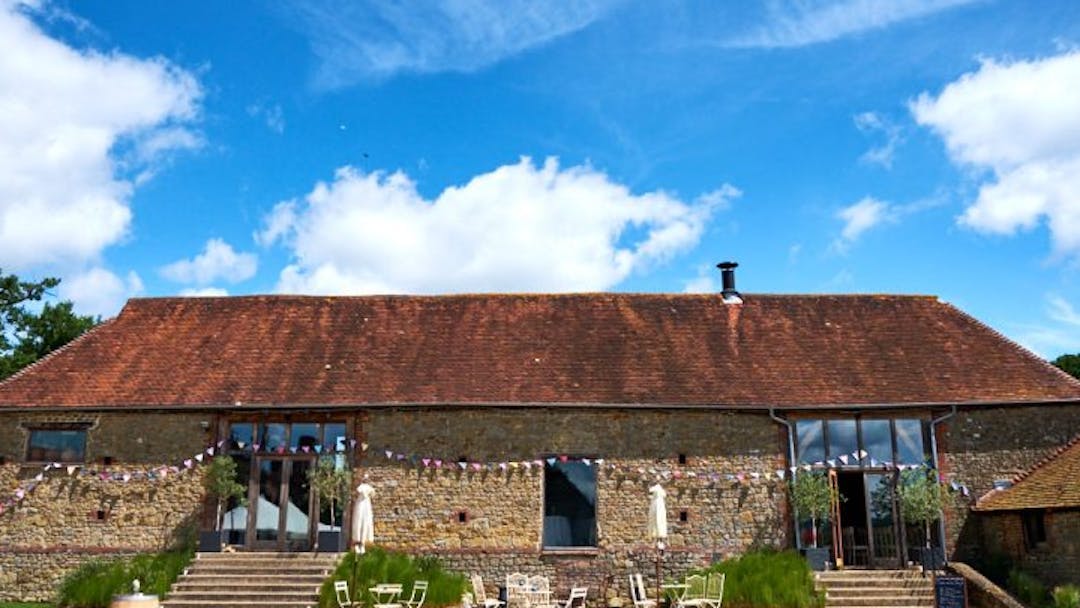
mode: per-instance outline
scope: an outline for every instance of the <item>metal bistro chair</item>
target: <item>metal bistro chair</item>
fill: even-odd
[[[334,581],[335,598],[339,608],[350,608],[355,605],[350,599],[347,581]]]
[[[699,608],[705,605],[706,593],[706,577],[699,575],[691,575],[685,579],[687,587],[685,592],[681,597],[677,599],[676,604],[680,608]]]
[[[585,608],[588,587],[572,587],[568,598],[564,601],[556,601],[554,605],[557,608]]]
[[[704,604],[706,608],[721,608],[723,599],[723,594],[726,577],[726,573],[714,573],[709,575],[707,584]]]
[[[483,585],[482,576],[473,574],[471,577],[471,581],[473,588],[473,593],[476,600],[476,606],[479,608],[500,608],[505,604],[500,600],[486,597],[486,593]]]
[[[418,580],[414,582],[411,592],[410,598],[401,602],[405,608],[421,608],[426,598],[426,594],[428,589],[428,581],[422,580]]]
[[[540,575],[529,576],[526,592],[525,591],[529,608],[552,608],[550,581],[546,576]]]
[[[635,608],[656,608],[656,600],[650,599],[647,596],[642,576],[639,572],[638,574],[629,574],[631,597],[634,604]]]

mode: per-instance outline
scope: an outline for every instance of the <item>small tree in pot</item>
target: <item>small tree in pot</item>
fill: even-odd
[[[316,465],[309,470],[309,483],[318,496],[321,505],[329,505],[330,523],[331,528],[337,527],[336,514],[336,505],[347,498],[350,492],[352,479],[350,471],[343,467],[339,467],[333,458],[323,458],[318,461]],[[341,530],[333,530],[327,531],[319,530],[317,540],[317,548],[341,551]]]
[[[200,550],[205,551],[219,550],[224,542],[223,515],[223,506],[235,498],[241,506],[246,503],[245,496],[247,488],[236,481],[237,473],[236,463],[230,456],[218,456],[212,460],[206,468],[204,479],[204,486],[208,494],[216,500],[216,514],[215,519],[217,526],[216,540],[209,534],[200,536]]]
[[[937,569],[943,565],[944,557],[940,548],[936,550],[931,547],[931,525],[938,519],[945,504],[945,494],[938,480],[936,471],[928,470],[909,469],[901,474],[901,479],[897,491],[902,517],[906,523],[924,526],[925,546],[922,553],[922,563],[925,569]]]
[[[796,472],[790,484],[792,505],[798,515],[811,518],[811,532],[812,548],[804,550],[812,568],[820,570],[824,569],[829,550],[818,547],[818,521],[827,520],[834,500],[842,500],[841,496],[832,489],[825,473],[821,471]]]

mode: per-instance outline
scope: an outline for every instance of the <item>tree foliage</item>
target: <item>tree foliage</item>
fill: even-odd
[[[59,278],[46,278],[36,282],[22,281],[14,274],[4,275],[0,269],[0,381],[8,377],[66,344],[99,323],[101,319],[74,314],[72,302],[46,303],[36,312],[27,308],[27,304],[39,301],[53,288],[59,284]]]
[[[1052,364],[1076,378],[1080,379],[1080,354],[1063,354],[1052,361]]]
[[[335,516],[335,505],[345,500],[350,493],[352,478],[351,471],[343,467],[338,467],[333,458],[321,458],[315,466],[308,472],[310,487],[316,491],[322,503],[329,505],[330,509],[331,526],[336,525]]]

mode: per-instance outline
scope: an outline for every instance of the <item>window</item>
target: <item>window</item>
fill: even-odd
[[[871,466],[878,466],[886,462],[892,462],[893,458],[891,425],[889,420],[881,419],[865,419],[860,421],[863,446],[868,455],[867,464]]]
[[[822,462],[825,458],[824,436],[822,430],[822,420],[801,420],[796,422],[796,427],[798,454],[798,462],[804,464],[810,464]]]
[[[859,448],[855,420],[849,419],[829,420],[827,423],[829,458],[838,460],[840,456],[852,457],[849,464],[859,465],[857,455]]]
[[[580,461],[568,460],[556,460],[547,464],[545,468],[543,542],[544,548],[596,547],[596,479],[595,468]]]
[[[1022,512],[1022,522],[1023,526],[1025,547],[1029,550],[1034,549],[1041,544],[1046,542],[1045,517],[1045,510],[1029,510]]]
[[[32,462],[59,462],[76,463],[85,461],[86,432],[85,428],[43,428],[30,430],[30,434],[26,460]]]
[[[928,459],[926,454],[923,430],[923,421],[915,419],[897,419],[895,423],[897,451],[897,462],[901,464],[924,464]]]

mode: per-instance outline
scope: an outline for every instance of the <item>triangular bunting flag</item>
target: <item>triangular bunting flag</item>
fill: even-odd
[[[431,459],[429,458],[424,458],[420,461],[422,462],[424,467],[428,467],[431,463]]]
[[[847,455],[841,455],[840,457],[839,455],[839,460],[843,465],[847,465],[849,462],[849,456]]]
[[[388,459],[392,459],[393,455],[393,452],[390,450],[386,450],[384,453],[386,458]]]
[[[555,464],[556,460],[556,458],[552,457],[550,457],[546,459],[549,466],[553,466]]]
[[[200,453],[195,456],[195,460],[199,461],[197,462],[201,462],[203,461],[204,455]]]
[[[207,454],[212,456],[215,452],[215,448],[213,447],[209,447],[206,451]]]
[[[69,476],[73,475],[76,470],[77,470],[77,466],[75,465],[68,465],[66,469]]]
[[[480,463],[472,463],[472,466],[474,470],[479,471],[481,470],[482,466]]]
[[[34,477],[35,481],[42,481],[44,477],[44,475],[43,473],[39,473]]]
[[[186,459],[182,462],[186,468],[191,468],[194,462],[190,459]]]
[[[776,477],[782,481],[785,477],[785,470],[783,469],[779,469],[774,473],[776,473]]]

